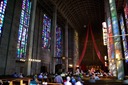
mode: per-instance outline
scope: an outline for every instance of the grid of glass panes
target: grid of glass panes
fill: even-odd
[[[62,32],[60,27],[57,27],[56,30],[56,56],[58,57],[62,57]]]
[[[125,20],[126,25],[126,29],[128,33],[128,3],[126,3],[124,9],[125,18],[126,22]],[[126,49],[128,50],[128,46],[126,45],[124,50],[125,54],[126,55],[128,55],[128,52],[125,52],[125,48]],[[128,63],[128,56],[124,56],[126,57],[125,58],[126,63]],[[127,42],[123,41],[124,42],[127,44]],[[125,37],[125,36],[124,35],[124,37]],[[127,41],[127,38],[126,39]]]
[[[28,34],[29,22],[30,18],[31,4],[30,0],[23,0],[21,14],[19,27],[18,36],[17,51],[17,57],[20,58],[25,58],[26,56],[27,42]]]
[[[42,48],[49,49],[50,51],[50,44],[51,38],[50,34],[51,28],[51,19],[45,14],[44,13],[43,20],[43,24],[42,37]]]
[[[1,0],[0,3],[0,39],[2,35],[2,29],[3,31],[2,27],[3,29],[3,23],[5,11],[7,3],[7,0]]]

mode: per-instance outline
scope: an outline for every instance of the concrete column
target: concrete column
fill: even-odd
[[[65,69],[67,73],[68,71],[68,22],[66,22],[65,27],[65,58],[66,56],[65,63],[66,69]]]
[[[41,42],[42,38],[42,33],[41,35],[42,31],[42,28],[41,30],[42,26],[42,21],[43,23],[42,19],[43,19],[42,13],[40,9],[38,9],[38,14],[39,12],[38,17],[39,15],[38,20],[40,21],[36,23],[38,23],[37,26],[38,30],[37,34],[38,32],[37,39],[37,49],[36,54],[37,52],[36,56],[37,54],[37,59],[40,59],[41,60],[40,54],[42,49],[41,47],[42,41]],[[41,65],[41,61],[39,64],[37,61],[36,66],[36,72],[34,73],[38,74],[40,71]]]
[[[29,35],[29,39],[28,43],[29,41],[28,53],[28,57],[27,61],[28,59],[27,64],[27,75],[30,75],[31,73],[31,61],[28,60],[32,58],[32,54],[33,40],[34,28],[35,18],[36,8],[37,0],[32,0],[32,4],[31,15],[30,24]]]
[[[55,6],[53,14],[52,27],[52,31],[51,40],[52,38],[51,43],[51,58],[52,56],[51,61],[51,66],[50,64],[51,68],[51,72],[54,73],[55,73],[55,67],[56,53],[56,28],[57,24],[56,26],[57,20],[57,10],[56,6]]]
[[[73,65],[73,71],[74,73],[77,65],[78,57],[78,35],[77,31],[74,31],[74,52]]]

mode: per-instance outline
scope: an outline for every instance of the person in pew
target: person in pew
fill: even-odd
[[[76,80],[73,75],[71,78],[71,81],[72,85],[75,85],[76,81]]]
[[[30,85],[39,85],[37,78],[36,74],[30,82]]]
[[[46,72],[43,77],[44,81],[47,82],[48,82],[48,77]]]
[[[0,85],[3,85],[3,81],[1,79],[0,81]]]
[[[43,73],[41,73],[38,75],[38,79],[40,82],[41,84],[43,81]]]
[[[74,84],[77,85],[83,85],[83,84],[80,77],[78,77],[77,80],[78,81]]]
[[[63,84],[63,79],[60,75],[61,73],[59,71],[56,77],[55,75],[54,82],[58,83]]]
[[[15,71],[12,75],[12,77],[17,78],[18,76],[18,75]]]
[[[38,77],[39,79],[43,79],[43,73],[40,73]]]
[[[96,82],[94,76],[94,74],[90,76],[90,78],[89,82],[91,83],[95,83]]]
[[[99,76],[96,74],[94,74],[94,79],[96,80],[100,80]]]
[[[21,78],[23,78],[23,74],[21,73],[19,73],[18,77]]]
[[[70,77],[68,75],[67,78],[66,82],[64,82],[64,85],[72,85],[72,83],[70,81]]]

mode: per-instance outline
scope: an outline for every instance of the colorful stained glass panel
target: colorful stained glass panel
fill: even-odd
[[[45,14],[44,13],[43,20],[43,24],[42,37],[42,48],[47,49],[51,50],[50,49],[50,45],[51,37],[50,32],[51,34],[51,19]]]
[[[31,4],[30,0],[23,0],[21,13],[20,22],[18,34],[18,38],[17,49],[17,58],[26,58],[26,53],[27,45],[28,31],[30,16]]]
[[[62,32],[60,27],[57,27],[56,30],[56,56],[58,57],[62,57]]]
[[[7,0],[0,0],[0,39],[1,39],[3,27],[4,17],[5,11],[7,4]]]

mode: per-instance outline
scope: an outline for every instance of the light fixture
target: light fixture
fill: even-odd
[[[66,57],[62,57],[63,61],[65,58]]]
[[[86,28],[86,25],[84,25],[84,28]]]
[[[69,67],[73,67],[73,65],[71,64],[69,64]]]

